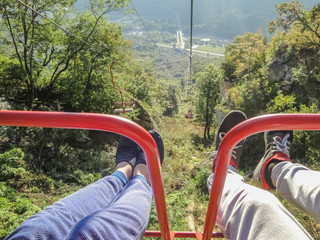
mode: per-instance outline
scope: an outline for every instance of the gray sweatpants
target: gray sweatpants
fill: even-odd
[[[245,183],[243,177],[236,173],[233,167],[229,167],[228,172],[217,215],[217,223],[224,235],[226,239],[251,239],[255,240],[260,239],[300,239],[313,239],[296,219],[289,213],[275,196],[269,192],[250,185]],[[314,217],[320,220],[320,208],[317,204],[320,199],[320,173],[308,169],[298,164],[293,164],[289,162],[279,163],[273,170],[272,177],[278,192],[291,202],[304,209]],[[211,193],[213,175],[210,175],[208,182],[208,188]]]
[[[315,218],[320,223],[320,207],[319,203],[320,199],[320,172],[311,170],[299,164],[293,164],[289,162],[284,162],[276,165],[273,170],[271,175],[274,186],[276,186],[278,192],[285,198],[293,204],[298,207],[302,209],[311,216]]]

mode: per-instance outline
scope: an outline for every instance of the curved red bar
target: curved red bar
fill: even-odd
[[[75,113],[53,112],[41,112],[19,111],[0,111],[0,125],[11,126],[37,127],[60,128],[81,129],[100,130],[112,132],[123,135],[131,139],[141,146],[146,155],[148,168],[156,206],[157,206],[158,218],[163,240],[164,239],[170,239],[170,233],[166,208],[164,191],[162,182],[162,178],[160,170],[160,164],[159,155],[156,144],[151,135],[143,128],[137,124],[124,118],[111,115],[96,114],[90,113]]]
[[[111,115],[83,113],[41,112],[10,111],[0,111],[0,125],[13,126],[38,127],[85,129],[108,131],[123,135],[133,140],[139,144],[146,154],[151,181],[157,210],[162,239],[172,239],[171,236],[180,237],[196,237],[201,234],[186,232],[170,232],[169,227],[164,193],[160,171],[159,156],[157,149],[156,144],[150,134],[140,126],[126,119]],[[229,163],[234,146],[243,139],[249,136],[260,132],[274,130],[320,130],[320,114],[278,114],[276,115],[266,115],[250,119],[238,125],[228,132],[221,142],[218,152],[216,170],[213,182],[202,240],[203,239],[211,239],[211,237],[222,237],[221,233],[212,233],[215,222],[218,207],[226,176]],[[146,235],[155,236],[159,236],[160,232],[156,231],[147,231]]]
[[[215,175],[213,181],[212,190],[211,190],[209,203],[207,211],[206,219],[204,228],[203,239],[207,240],[211,239],[212,232],[215,222],[217,214],[217,211],[227,172],[228,166],[234,146],[243,139],[251,135],[261,132],[273,130],[320,130],[320,114],[274,114],[272,115],[266,115],[250,119],[243,122],[236,126],[227,133],[223,139],[220,145],[217,158],[217,164],[215,170]]]

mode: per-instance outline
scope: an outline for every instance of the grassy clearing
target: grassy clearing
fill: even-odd
[[[164,140],[165,148],[165,161],[162,168],[166,198],[166,202],[167,206],[170,229],[176,231],[203,231],[204,224],[209,197],[206,186],[206,180],[211,172],[211,168],[208,159],[208,152],[211,151],[212,141],[204,141],[201,137],[204,129],[195,122],[184,118],[185,112],[190,106],[182,106],[179,114],[174,118],[164,118],[161,128],[161,134]],[[159,229],[154,207],[153,207],[148,229]]]
[[[213,53],[217,53],[224,54],[225,49],[224,47],[220,47],[206,46],[198,46],[196,49],[196,50],[209,52]]]

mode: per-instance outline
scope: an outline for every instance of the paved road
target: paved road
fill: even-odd
[[[225,56],[224,54],[216,53],[209,52],[205,51],[197,50],[193,49],[192,52],[200,53],[204,54],[208,54],[211,55],[224,57]],[[167,45],[158,44],[158,46],[168,48],[173,48],[173,46]],[[185,49],[188,51],[189,51],[189,49]]]

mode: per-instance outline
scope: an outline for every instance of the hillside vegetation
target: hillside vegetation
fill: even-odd
[[[268,113],[320,113],[320,4],[307,11],[298,1],[276,5],[278,16],[267,26],[273,37],[269,42],[263,32],[249,33],[235,37],[225,48],[225,58],[194,55],[190,77],[188,54],[184,51],[160,48],[156,42],[166,42],[171,35],[151,33],[152,39],[136,36],[124,37],[121,24],[109,21],[108,14],[128,6],[129,1],[121,0],[108,1],[91,0],[91,8],[81,12],[76,11],[73,0],[50,0],[34,1],[33,6],[37,13],[15,1],[5,0],[0,5],[0,109],[39,111],[88,112],[113,114],[113,104],[120,100],[120,95],[111,84],[110,65],[115,62],[112,69],[116,87],[123,90],[124,101],[136,101],[135,111],[121,115],[138,123],[147,129],[156,128],[163,137],[166,151],[164,163],[162,168],[170,226],[175,230],[202,231],[209,196],[206,187],[206,180],[211,172],[211,163],[206,159],[213,148],[214,134],[218,124],[215,112],[226,113],[233,109],[242,110],[250,117]],[[28,217],[61,198],[113,172],[116,146],[119,138],[116,134],[93,131],[11,127],[0,127],[0,240],[7,235]],[[320,135],[318,131],[295,131],[291,154],[292,159],[316,170],[320,170]],[[258,134],[247,139],[240,166],[240,172],[250,184],[249,176],[264,153],[263,134]],[[320,239],[320,224],[279,197],[283,203],[299,220],[315,239]],[[150,216],[149,229],[159,229],[154,207]],[[193,109],[194,119],[185,119],[185,115],[189,109]],[[52,25],[51,20],[62,26],[64,30]]]

